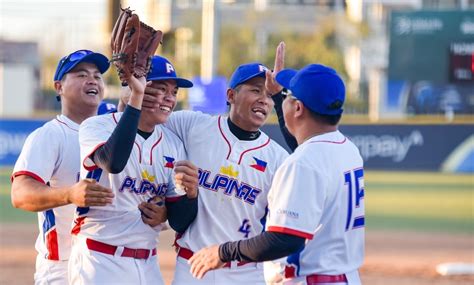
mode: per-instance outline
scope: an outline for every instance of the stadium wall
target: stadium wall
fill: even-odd
[[[370,170],[419,171],[435,171],[469,173],[474,173],[474,124],[453,124],[437,125],[415,124],[409,125],[403,124],[387,125],[365,124],[357,124],[340,126],[340,130],[358,146],[365,161],[365,168]],[[45,120],[0,119],[0,166],[13,166],[20,152],[26,137],[35,129],[43,125],[47,121]],[[265,132],[284,147],[288,149],[277,125],[268,124],[262,128]]]

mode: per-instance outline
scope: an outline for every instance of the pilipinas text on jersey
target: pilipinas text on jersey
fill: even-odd
[[[253,205],[255,204],[255,201],[260,193],[262,193],[262,190],[243,181],[239,181],[237,178],[238,174],[238,171],[233,169],[232,164],[227,167],[221,167],[219,173],[214,174],[209,170],[199,169],[199,185],[203,188],[212,191],[217,192],[222,191],[223,194],[234,197],[241,200],[246,203]]]
[[[122,181],[121,185],[118,189],[120,193],[125,192],[132,193],[138,195],[145,195],[147,194],[153,196],[163,196],[167,193],[168,187],[168,183],[159,183],[154,175],[149,174],[147,170],[143,170],[141,173],[141,177],[134,177],[126,176]]]

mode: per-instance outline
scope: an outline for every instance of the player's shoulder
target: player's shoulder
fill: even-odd
[[[309,139],[298,146],[288,160],[288,163],[294,163],[310,165],[318,165],[325,169],[327,163],[341,158],[348,159],[352,156],[354,148],[352,143],[343,134],[338,131],[323,134]]]
[[[284,172],[288,171],[292,171],[297,168],[301,175],[302,173],[307,173],[302,171],[303,170],[312,169],[314,164],[320,164],[320,162],[316,162],[316,160],[320,159],[320,156],[314,156],[313,153],[306,153],[300,149],[300,152],[297,148],[294,152],[285,158],[282,162],[278,170]]]
[[[65,130],[69,130],[77,132],[78,130],[78,125],[67,124],[69,123],[65,120],[61,120],[60,116],[57,117],[47,122],[42,126],[33,131],[30,135],[32,137],[43,137],[41,136],[52,138],[57,138],[58,136],[65,135]]]
[[[269,137],[266,133],[262,132],[263,135],[265,140],[269,140],[268,146],[275,155],[279,155],[283,157],[287,157],[289,155],[287,151],[278,143],[274,140]]]
[[[81,130],[82,129],[86,127],[93,126],[101,125],[99,126],[104,127],[108,125],[111,125],[115,126],[118,122],[123,113],[110,113],[108,114],[107,114],[92,116],[83,121],[80,126]]]
[[[169,119],[174,120],[186,121],[190,120],[200,122],[213,121],[217,120],[217,116],[212,115],[204,113],[200,111],[182,110],[178,111],[175,111],[171,114]]]
[[[32,148],[43,147],[54,147],[66,142],[69,137],[73,136],[76,138],[78,126],[69,126],[65,125],[65,122],[58,120],[59,116],[51,120],[46,123],[29,134],[25,142],[24,146],[28,146]]]
[[[280,154],[288,156],[288,153],[286,149],[285,149],[278,143],[275,140],[271,139],[270,140],[270,145],[275,151],[276,152]]]
[[[155,126],[155,131],[162,134],[162,138],[163,138],[166,140],[171,142],[182,143],[181,139],[168,127],[162,124]]]
[[[184,143],[182,141],[174,132],[167,127],[163,125],[159,125],[155,126],[155,131],[158,135],[159,136],[158,140],[160,141],[160,148],[164,148],[163,149],[172,153],[175,153],[176,156],[182,156],[185,151]],[[184,157],[179,158],[184,160]]]
[[[327,149],[345,147],[350,143],[347,137],[346,138],[339,130],[334,131],[314,136],[308,139],[299,145],[297,149],[301,150],[311,151],[307,149],[315,149],[313,148],[322,149]]]

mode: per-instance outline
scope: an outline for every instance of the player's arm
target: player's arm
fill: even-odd
[[[192,275],[196,278],[201,279],[207,271],[219,268],[223,266],[225,262],[236,260],[237,261],[258,262],[272,260],[287,256],[296,252],[304,246],[305,239],[301,237],[288,234],[272,232],[263,232],[263,233],[250,239],[224,243],[219,246],[215,245],[202,249],[193,255],[189,260]]]
[[[285,46],[284,42],[280,42],[280,43],[277,47],[276,51],[274,67],[273,71],[266,70],[266,77],[265,84],[266,92],[271,96],[274,102],[274,106],[278,119],[280,129],[284,137],[287,144],[292,151],[294,151],[298,145],[296,139],[288,130],[285,125],[282,107],[283,99],[282,92],[284,91],[282,86],[277,82],[275,78],[277,73],[281,71],[284,67],[285,51]]]
[[[175,200],[166,200],[166,207],[168,215],[168,220],[170,227],[174,230],[179,233],[185,232],[189,225],[193,222],[197,215],[198,209],[198,198],[189,198],[185,195]]]
[[[39,181],[32,177],[27,175],[20,175],[13,178],[11,196],[12,205],[16,208],[28,211],[36,212],[70,204],[74,204],[81,207],[92,206],[104,206],[109,203],[111,203],[114,196],[111,190],[98,184],[93,180],[87,179],[82,180],[68,187],[54,187],[54,189],[44,183]]]
[[[91,158],[97,166],[111,173],[120,173],[125,167],[128,161],[133,145],[137,131],[140,117],[142,103],[144,94],[145,82],[145,78],[138,79],[132,76],[129,81],[129,85],[132,89],[127,105],[117,125],[105,144],[98,148],[90,156]]]
[[[285,91],[283,90],[276,94],[272,95],[272,99],[274,102],[274,106],[277,116],[280,129],[288,146],[292,152],[297,148],[298,144],[296,139],[288,130],[285,124],[282,107],[282,103],[284,99],[282,93]]]
[[[219,257],[222,262],[226,262],[235,260],[240,261],[260,262],[265,261],[272,260],[287,256],[297,251],[303,247],[305,243],[305,238],[289,234],[266,231],[255,237],[245,240],[224,243],[219,246]]]
[[[131,89],[127,86],[121,86],[120,92],[119,95],[119,99],[117,107],[117,111],[120,112],[124,112],[126,106],[127,106],[131,93]]]

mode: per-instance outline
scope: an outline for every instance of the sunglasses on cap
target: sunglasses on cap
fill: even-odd
[[[79,50],[72,53],[67,56],[63,57],[60,62],[56,71],[55,77],[53,78],[57,79],[58,74],[59,75],[66,64],[66,63],[70,62],[74,62],[80,60],[86,56],[95,52],[92,51],[83,49],[85,50]]]
[[[295,97],[291,91],[291,90],[284,88],[281,92],[281,94],[284,101],[287,97],[288,97],[295,100],[299,100],[299,99]]]

